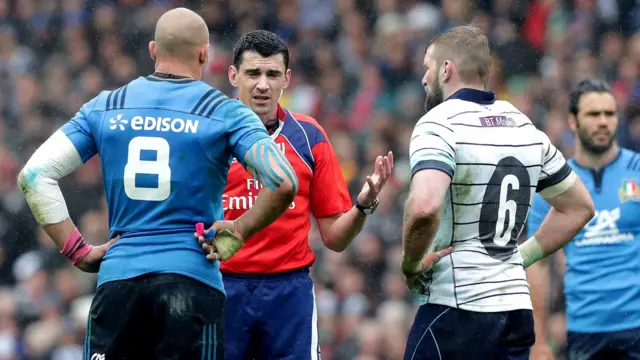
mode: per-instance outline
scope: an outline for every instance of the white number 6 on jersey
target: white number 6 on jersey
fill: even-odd
[[[507,200],[507,196],[510,185],[513,190],[519,190],[519,179],[514,175],[510,174],[505,176],[501,184],[498,214],[498,218],[496,224],[495,234],[493,239],[494,243],[501,246],[505,246],[511,239],[514,226],[515,226],[517,205],[516,201],[512,200]],[[506,230],[504,230],[505,220],[508,210],[508,226]]]
[[[129,144],[128,151],[128,160],[124,170],[124,187],[126,195],[130,198],[135,200],[154,201],[161,201],[165,200],[169,197],[171,190],[171,170],[169,166],[169,162],[170,146],[166,139],[158,137],[144,137],[140,136],[132,139]],[[136,174],[152,174],[157,176],[158,180],[158,185],[156,188],[136,187]],[[141,159],[142,150],[148,150],[156,152],[156,160],[150,161]]]

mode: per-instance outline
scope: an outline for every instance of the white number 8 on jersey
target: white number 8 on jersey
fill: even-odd
[[[128,160],[124,170],[124,187],[126,195],[133,200],[156,201],[164,201],[169,197],[171,190],[171,170],[169,166],[169,162],[170,146],[166,139],[158,137],[141,137],[134,137],[130,142],[128,148]],[[150,174],[157,175],[159,185],[155,188],[141,187],[136,187],[136,174]],[[142,150],[148,150],[156,152],[156,160],[150,161],[141,159]]]

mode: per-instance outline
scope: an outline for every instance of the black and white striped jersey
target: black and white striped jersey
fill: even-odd
[[[434,303],[479,312],[493,312],[532,308],[528,285],[517,244],[517,240],[524,226],[535,193],[560,182],[572,172],[563,155],[550,142],[549,138],[535,127],[527,117],[507,101],[494,101],[481,104],[454,98],[444,102],[422,117],[416,125],[410,143],[410,161],[413,174],[424,169],[440,169],[453,178],[441,211],[441,223],[437,234],[428,251],[436,251],[451,245],[455,248],[451,255],[440,260],[430,273],[430,284],[427,295],[423,297],[423,303]]]

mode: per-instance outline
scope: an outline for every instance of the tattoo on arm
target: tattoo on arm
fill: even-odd
[[[297,178],[292,167],[275,143],[270,139],[264,139],[257,142],[253,145],[247,154],[246,163],[254,169],[254,174],[258,181],[259,181],[270,190],[273,191],[281,185],[285,181],[284,176],[292,183],[294,190],[298,188]]]

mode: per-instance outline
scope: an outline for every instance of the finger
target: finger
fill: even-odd
[[[115,236],[117,237],[111,239],[111,240],[106,243],[106,247],[107,249],[116,242],[120,239],[120,235]]]
[[[382,175],[380,180],[380,184],[384,184],[390,173],[388,162],[388,158],[386,156],[383,160],[382,165],[382,172],[381,170]]]
[[[211,245],[207,243],[202,243],[201,246],[204,252],[208,254],[214,251]]]
[[[212,253],[208,253],[210,254],[206,255],[206,259],[212,261],[216,261],[221,259],[221,258],[220,254],[214,252]]]
[[[382,165],[382,157],[380,156],[379,155],[376,159],[375,163],[375,167],[374,174],[375,174],[379,175],[381,171]]]
[[[389,157],[385,157],[385,163],[384,161],[385,169],[385,174],[386,172],[385,180],[391,175],[392,171],[391,159]]]
[[[391,151],[389,151],[388,156],[390,164],[391,169],[393,169],[394,165],[394,159],[393,152]]]
[[[369,187],[371,191],[376,191],[376,187],[374,182],[372,178],[369,176],[368,175],[366,180]]]

